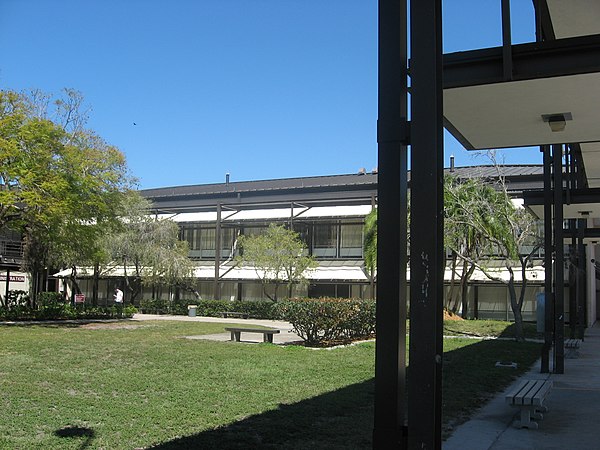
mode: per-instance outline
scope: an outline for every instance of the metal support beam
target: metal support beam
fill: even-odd
[[[553,299],[552,288],[553,284],[552,280],[553,276],[552,265],[553,260],[552,255],[553,252],[552,237],[552,164],[551,149],[549,145],[539,147],[543,153],[544,183],[544,250],[545,284],[544,282],[545,304],[544,344],[541,351],[541,373],[550,373],[549,363],[553,337]]]
[[[570,204],[575,204],[598,203],[598,199],[600,198],[600,188],[579,188],[570,190],[569,194]],[[523,192],[524,205],[529,206],[540,205],[544,204],[544,191],[536,190]],[[566,198],[567,189],[562,189],[562,194],[563,198]],[[560,187],[556,186],[560,189]]]
[[[512,51],[511,28],[510,5],[510,0],[501,0],[502,20],[502,27],[503,71],[503,75],[504,81],[511,81],[513,69],[512,64]]]
[[[443,276],[445,261],[443,242],[443,116],[442,77],[442,11],[441,0],[423,0],[410,3],[411,55],[410,73],[411,77],[411,233],[410,271],[411,275],[410,292],[410,332],[408,400],[408,448],[431,449],[441,449],[442,362]]]
[[[569,245],[569,267],[568,271],[569,285],[569,338],[575,338],[577,322],[577,297],[579,293],[580,286],[578,285],[577,250],[577,238],[575,233],[576,227],[576,219],[569,219],[569,229],[572,235],[570,244]]]
[[[221,296],[220,270],[221,254],[221,231],[222,211],[222,207],[220,203],[217,203],[217,215],[215,233],[215,264],[214,268],[215,272],[214,279],[214,300],[220,300]]]
[[[407,199],[407,125],[407,85],[407,9],[406,0],[379,0],[379,67],[378,92],[379,101],[378,118],[378,224],[377,289],[377,338],[376,345],[373,449],[391,449],[406,448],[405,410],[406,406],[406,321]]]
[[[578,236],[577,241],[577,298],[576,302],[577,308],[577,330],[576,337],[583,340],[584,338],[584,332],[586,325],[586,319],[585,315],[587,299],[586,290],[586,256],[585,247],[583,242],[584,231],[587,224],[585,219],[579,219],[577,225]]]
[[[512,80],[517,81],[600,72],[600,34],[587,36],[540,42],[512,45]],[[491,48],[448,54],[444,55],[444,89],[504,82],[504,57],[504,47]]]
[[[554,372],[560,374],[564,373],[564,252],[563,229],[563,205],[564,201],[563,190],[563,181],[562,176],[563,172],[562,155],[563,145],[552,145],[554,187],[554,248],[555,252],[554,273],[554,331]]]

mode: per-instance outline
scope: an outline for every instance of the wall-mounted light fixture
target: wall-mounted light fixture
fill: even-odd
[[[569,111],[564,113],[543,114],[542,117],[543,121],[548,123],[552,132],[559,132],[563,131],[566,127],[566,122],[572,120],[572,115]]]

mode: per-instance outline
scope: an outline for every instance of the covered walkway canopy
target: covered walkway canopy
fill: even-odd
[[[536,42],[515,45],[511,43],[510,0],[500,0],[503,44],[499,47],[442,55],[442,0],[412,1],[408,12],[406,0],[379,0],[379,110],[378,114],[379,204],[378,292],[374,448],[441,448],[442,296],[444,259],[443,244],[443,126],[468,149],[527,147],[521,151],[540,152],[544,165],[544,191],[526,196],[525,204],[544,218],[546,283],[547,315],[542,370],[550,371],[549,352],[553,345],[553,372],[564,372],[563,336],[564,324],[564,237],[571,238],[581,267],[585,267],[584,237],[599,215],[600,156],[600,2],[593,0],[533,0],[535,11]],[[410,302],[410,380],[406,381],[406,240],[407,178],[408,148],[411,156],[411,207]],[[563,229],[564,219],[575,219],[567,233]],[[410,114],[407,80],[410,72]],[[578,312],[582,309],[581,299],[575,306]]]

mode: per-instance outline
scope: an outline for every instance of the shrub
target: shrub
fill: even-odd
[[[29,302],[29,295],[27,291],[17,290],[9,290],[6,299],[6,307],[9,308],[17,306],[26,306]]]
[[[188,315],[188,305],[192,304],[197,306],[197,314],[210,317],[221,317],[221,312],[230,311],[243,312],[254,318],[263,319],[275,319],[274,303],[271,301],[248,301],[210,300],[197,300],[173,301],[165,300],[149,299],[140,301],[140,309],[142,313],[157,314],[163,314]]]
[[[316,345],[328,341],[344,341],[371,336],[375,331],[375,302],[371,300],[329,298],[313,299],[299,298],[278,303],[275,307],[278,317],[291,323],[296,333],[309,345]]]
[[[62,295],[56,292],[42,292],[38,294],[39,309],[35,312],[35,317],[39,319],[48,319],[71,318],[77,314],[70,309],[72,309],[69,303],[67,303]]]
[[[135,307],[130,305],[124,308],[120,314],[116,306],[108,307],[94,307],[82,305],[73,306],[63,298],[62,294],[53,292],[43,292],[38,295],[39,303],[39,309],[32,308],[26,304],[19,304],[10,308],[0,307],[0,319],[5,320],[51,320],[74,319],[103,319],[120,318],[124,317],[129,318],[133,316],[138,311]]]

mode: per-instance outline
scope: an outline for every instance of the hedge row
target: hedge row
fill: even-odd
[[[200,316],[216,317],[220,317],[222,312],[238,312],[247,313],[250,317],[260,319],[276,319],[274,304],[272,301],[238,301],[216,300],[173,301],[152,299],[145,299],[140,301],[140,312],[151,314],[163,314],[188,315],[188,305],[192,304],[197,306],[196,314]]]
[[[128,318],[132,317],[137,311],[136,307],[130,306],[124,308],[110,307],[93,307],[85,305],[72,306],[60,293],[52,292],[43,292],[38,295],[38,308],[31,307],[26,301],[19,300],[8,302],[7,306],[0,306],[0,320],[9,320],[13,321],[24,320],[51,320],[74,319],[97,319]]]
[[[367,300],[328,298],[313,299],[302,298],[298,299],[292,299],[276,304],[277,316],[292,324],[296,333],[309,345],[318,345],[325,342],[338,341],[346,341],[369,337],[375,334],[376,312],[375,300]]]

